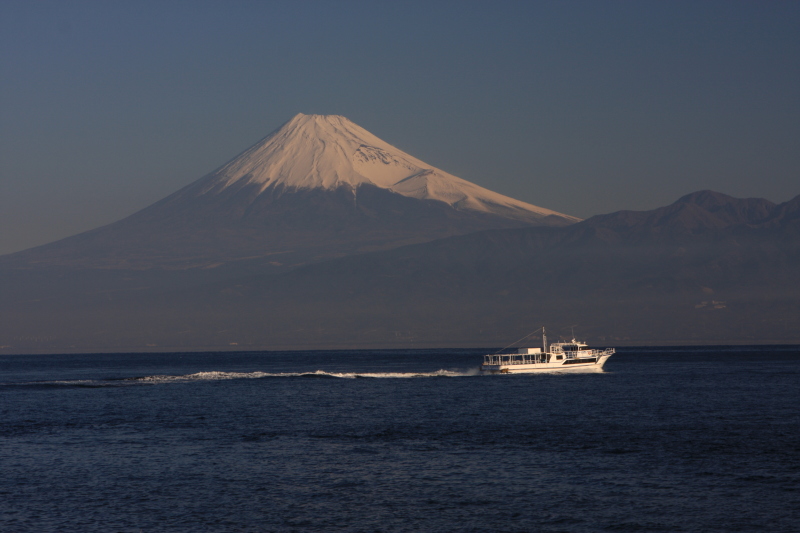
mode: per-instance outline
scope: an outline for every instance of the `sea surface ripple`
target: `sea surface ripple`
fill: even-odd
[[[800,503],[800,346],[621,348],[600,374],[476,375],[482,350],[351,351],[0,356],[0,531],[541,531],[545,532],[636,531],[797,531]]]

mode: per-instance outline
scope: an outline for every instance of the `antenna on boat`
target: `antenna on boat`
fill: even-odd
[[[547,342],[545,330],[545,329],[544,325],[542,328],[543,338],[543,352],[546,353],[547,353]]]

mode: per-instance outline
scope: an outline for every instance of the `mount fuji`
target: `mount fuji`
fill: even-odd
[[[340,115],[298,115],[218,169],[160,201],[120,221],[60,241],[3,257],[0,264],[18,268],[64,267],[137,270],[150,269],[182,270],[244,263],[279,270],[352,254],[386,249],[484,230],[536,226],[567,226],[580,219],[503,196],[434,167],[398,149]]]

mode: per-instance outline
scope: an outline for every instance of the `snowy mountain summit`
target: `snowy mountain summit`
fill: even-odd
[[[359,186],[370,185],[410,198],[443,202],[456,209],[490,213],[512,219],[534,222],[545,217],[550,217],[548,225],[563,225],[579,221],[580,219],[513,199],[486,189],[427,164],[391,145],[344,117],[336,115],[310,115],[298,114],[284,125],[199,182],[203,194],[222,191],[232,186],[257,186],[260,194],[270,189],[289,191],[309,189],[332,190],[347,186],[356,196]]]
[[[145,269],[216,269],[221,266],[279,271],[350,255],[388,249],[486,230],[535,226],[568,226],[579,219],[500,195],[431,166],[385,142],[342,116],[298,115],[218,169],[157,202],[117,222],[40,247],[8,256],[0,261],[21,268],[63,267],[140,270]]]

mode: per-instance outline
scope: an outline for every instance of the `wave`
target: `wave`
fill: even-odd
[[[238,379],[295,378],[349,379],[366,378],[372,378],[376,379],[387,378],[403,379],[411,378],[446,377],[462,377],[478,375],[478,368],[462,371],[446,370],[442,369],[432,372],[330,372],[319,370],[312,372],[287,372],[283,373],[249,372],[250,373],[212,371],[181,375],[158,375],[130,378],[126,378],[127,381],[135,381],[153,383],[221,380]]]
[[[371,379],[392,378],[396,379],[441,377],[441,378],[474,376],[479,374],[478,368],[464,370],[446,370],[442,369],[432,372],[330,372],[319,370],[312,372],[288,372],[280,373],[258,372],[238,372],[208,371],[182,375],[156,375],[122,378],[110,378],[98,380],[62,380],[8,383],[0,383],[0,387],[47,388],[89,388],[110,387],[140,384],[154,384],[211,381],[243,379],[296,378],[327,379],[355,379],[364,378]]]

